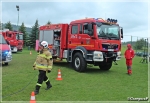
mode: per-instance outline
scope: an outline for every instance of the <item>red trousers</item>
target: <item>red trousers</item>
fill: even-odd
[[[127,66],[131,66],[132,64],[132,59],[126,59],[126,64]]]
[[[128,74],[132,74],[132,68],[131,70],[132,63],[132,59],[126,59],[127,71],[128,69],[127,73],[128,71]]]

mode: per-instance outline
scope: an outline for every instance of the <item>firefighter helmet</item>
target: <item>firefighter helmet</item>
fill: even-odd
[[[40,44],[40,46],[43,46],[44,48],[48,48],[48,42],[44,41],[41,41]]]

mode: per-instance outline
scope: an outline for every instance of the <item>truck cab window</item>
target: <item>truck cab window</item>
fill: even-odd
[[[77,34],[78,32],[78,25],[73,25],[72,27],[71,34]]]

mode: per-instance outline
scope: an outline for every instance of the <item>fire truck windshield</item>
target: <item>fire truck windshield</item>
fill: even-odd
[[[1,38],[0,44],[7,44],[7,43],[3,36],[1,35],[3,34],[0,34],[0,38]]]
[[[21,34],[16,34],[16,39],[19,40],[23,40],[23,35]]]
[[[114,39],[119,40],[119,27],[116,25],[112,25],[104,24],[98,25],[97,23],[97,33],[98,37],[104,39],[102,38]]]

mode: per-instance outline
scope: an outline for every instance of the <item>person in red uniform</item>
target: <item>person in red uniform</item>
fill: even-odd
[[[127,68],[127,72],[130,76],[132,73],[132,67],[131,69],[132,63],[132,58],[133,60],[135,53],[134,55],[134,50],[132,49],[131,44],[127,44],[127,49],[124,54],[126,61]]]

